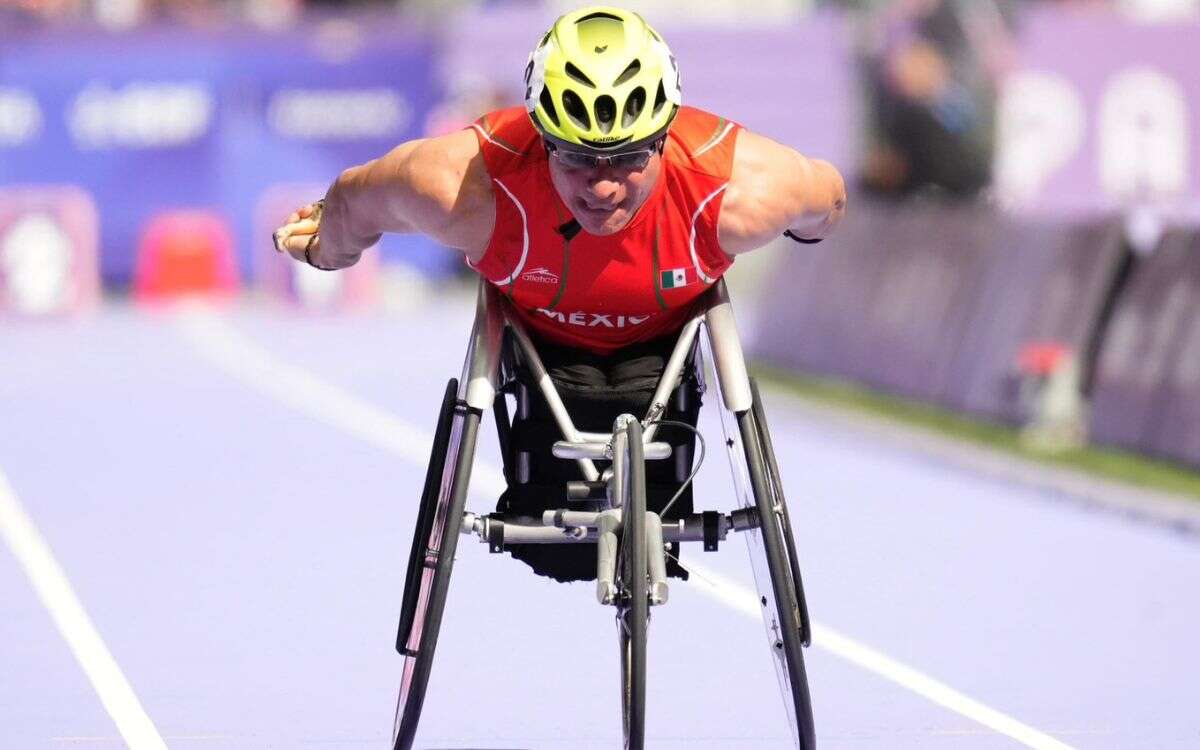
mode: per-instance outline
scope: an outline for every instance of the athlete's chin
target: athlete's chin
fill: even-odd
[[[603,236],[617,233],[627,225],[629,220],[629,213],[622,209],[617,209],[613,211],[591,211],[587,209],[575,211],[575,217],[582,229],[592,235]]]

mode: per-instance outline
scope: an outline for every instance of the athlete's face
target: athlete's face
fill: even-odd
[[[627,225],[650,194],[661,172],[661,156],[657,148],[650,148],[646,159],[617,157],[613,160],[587,166],[579,165],[580,160],[558,150],[551,150],[548,161],[552,181],[558,193],[584,231],[594,235],[608,235],[618,232]]]

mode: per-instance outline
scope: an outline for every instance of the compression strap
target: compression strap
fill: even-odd
[[[811,239],[799,237],[799,236],[786,229],[782,235],[796,242],[804,244],[815,244],[821,242],[822,238]]]

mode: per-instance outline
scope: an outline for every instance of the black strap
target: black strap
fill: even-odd
[[[718,549],[719,539],[719,533],[720,513],[716,511],[707,511],[702,513],[703,547],[705,552],[715,551]]]
[[[568,241],[570,241],[581,231],[581,227],[577,220],[573,218],[570,221],[565,223],[558,227],[556,231]]]
[[[822,238],[811,239],[799,237],[790,230],[785,230],[783,235],[796,242],[804,244],[815,244],[821,242]]]
[[[304,255],[306,263],[313,268],[323,271],[333,271],[337,269],[320,266],[313,262],[310,254],[313,243],[320,236],[314,232],[310,237],[305,246]]]
[[[314,243],[319,238],[319,231],[311,234],[304,248],[304,257],[307,264],[312,267],[324,271],[332,271],[336,269],[320,266],[313,262],[311,255],[311,250]],[[325,199],[323,198],[313,202],[314,209],[310,217],[315,222],[319,225],[322,218],[325,207]]]

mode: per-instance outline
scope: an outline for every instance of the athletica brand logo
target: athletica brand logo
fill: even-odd
[[[544,267],[538,267],[522,274],[520,279],[537,283],[558,284],[560,280],[558,276],[550,270]]]
[[[651,315],[630,316],[613,314],[602,314],[576,311],[569,313],[554,311],[538,307],[537,311],[558,322],[569,325],[583,327],[600,327],[621,329],[626,327],[637,326],[649,319]]]

